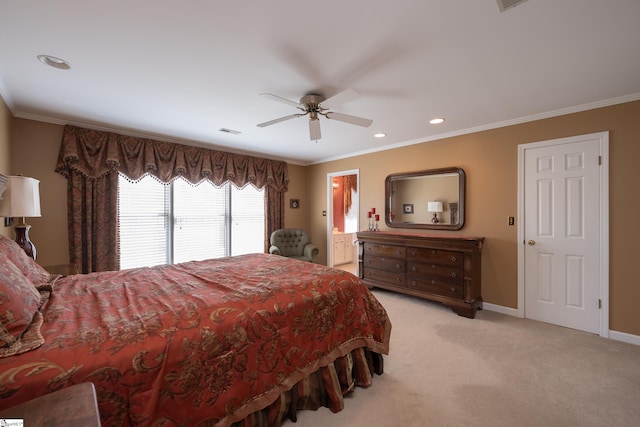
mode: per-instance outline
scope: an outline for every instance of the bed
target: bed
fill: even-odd
[[[294,418],[296,410],[326,406],[336,413],[344,407],[343,397],[357,386],[368,387],[375,373],[382,374],[382,354],[388,354],[391,325],[384,308],[356,276],[339,270],[269,254],[256,254],[146,268],[68,276],[52,276],[24,254],[14,241],[0,235],[0,410],[78,383],[90,382],[95,385],[102,426],[273,426]]]

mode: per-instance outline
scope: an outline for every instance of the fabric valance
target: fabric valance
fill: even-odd
[[[228,181],[241,188],[250,183],[257,188],[270,187],[279,192],[286,192],[288,187],[288,171],[286,162],[278,161],[184,145],[171,143],[66,125],[55,171],[68,178],[72,169],[89,179],[98,179],[116,170],[136,182],[146,174],[150,174],[163,183],[168,183],[180,176],[195,185],[205,179],[219,186]]]

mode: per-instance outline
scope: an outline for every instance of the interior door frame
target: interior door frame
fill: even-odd
[[[525,318],[525,218],[526,214],[524,205],[525,199],[524,189],[525,181],[525,152],[529,149],[579,142],[589,139],[595,139],[599,141],[601,165],[599,170],[600,188],[599,196],[600,200],[600,274],[599,281],[600,285],[599,296],[601,303],[599,336],[609,338],[609,131],[594,133],[518,145],[517,210],[518,225],[517,230],[517,263],[518,267],[517,282],[517,309],[518,317]]]
[[[332,179],[339,176],[356,175],[357,183],[358,208],[360,204],[360,182],[359,169],[352,169],[350,170],[327,173],[327,182],[326,186],[327,196],[327,220],[326,224],[327,234],[327,266],[333,267],[333,194]],[[359,230],[360,215],[358,211],[357,217],[356,230]]]

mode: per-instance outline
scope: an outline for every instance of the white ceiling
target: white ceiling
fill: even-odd
[[[0,94],[16,117],[90,127],[307,164],[528,120],[640,98],[640,0],[529,0],[501,13],[495,0],[327,0],[314,2],[299,0],[174,1],[0,0]],[[265,91],[295,101],[310,91],[329,97],[345,89],[354,89],[362,96],[333,110],[374,120],[369,129],[321,118],[322,140],[310,142],[307,118],[298,118],[260,129],[256,124],[297,112],[296,108],[258,96]],[[42,53],[68,60],[72,69],[65,71],[46,66],[35,58]],[[429,118],[446,117],[444,125],[429,125]],[[240,131],[239,136],[220,132],[220,127]],[[388,133],[385,139],[373,138],[375,132]]]

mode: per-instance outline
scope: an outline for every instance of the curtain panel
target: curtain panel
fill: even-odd
[[[284,226],[284,195],[288,187],[288,171],[286,162],[272,160],[171,143],[66,125],[64,129],[61,146],[55,171],[66,177],[68,181],[67,197],[70,247],[70,261],[78,266],[83,273],[119,269],[118,238],[117,180],[119,172],[135,182],[148,174],[167,184],[180,176],[195,185],[206,179],[217,186],[230,182],[241,188],[249,184],[265,191],[265,248],[271,232]]]
[[[343,196],[344,214],[347,215],[352,205],[352,191],[357,191],[357,175],[348,175],[344,177],[343,182]]]

